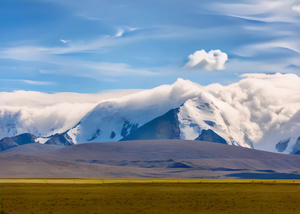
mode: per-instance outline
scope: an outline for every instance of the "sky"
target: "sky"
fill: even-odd
[[[175,82],[177,78],[189,79],[202,85],[217,83],[226,85],[239,81],[245,73],[292,73],[300,76],[300,0],[212,0],[208,1],[196,0],[75,0],[0,0],[0,92],[9,92],[21,90],[52,93],[61,92],[97,93],[113,89],[145,89]]]

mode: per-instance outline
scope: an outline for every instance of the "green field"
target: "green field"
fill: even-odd
[[[0,214],[50,213],[57,214],[62,213],[66,214],[71,213],[89,213],[93,214],[104,213],[198,213],[276,213],[288,214],[300,212],[300,186],[299,181],[249,180],[203,180],[189,179],[177,180],[173,179],[169,180],[133,179],[135,180],[125,179],[104,180],[94,179],[0,179]]]

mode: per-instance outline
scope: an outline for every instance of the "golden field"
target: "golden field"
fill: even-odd
[[[0,179],[0,214],[53,213],[54,214],[67,213],[92,213],[90,214],[107,213],[269,213],[280,214],[299,213],[300,209],[300,180],[252,180],[234,179],[230,180],[204,179]]]

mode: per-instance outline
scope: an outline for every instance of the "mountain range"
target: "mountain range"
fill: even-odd
[[[76,144],[96,142],[106,142],[140,140],[159,140],[163,139],[204,141],[231,145],[273,152],[288,154],[300,154],[300,77],[290,74],[276,74],[270,75],[254,74],[246,76],[239,82],[226,86],[215,84],[203,86],[188,80],[178,79],[173,85],[163,85],[149,90],[145,90],[113,100],[101,101],[72,127],[65,127],[61,125],[48,124],[49,130],[43,128],[41,132],[38,126],[26,126],[26,122],[22,121],[22,111],[0,111],[0,149],[4,150],[24,144],[37,143],[66,146]]]

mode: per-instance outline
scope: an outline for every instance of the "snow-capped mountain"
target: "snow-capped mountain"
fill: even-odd
[[[190,81],[179,79],[172,85],[165,85],[149,90],[144,91],[128,96],[116,101],[110,101],[101,103],[97,106],[80,121],[80,123],[66,133],[72,138],[74,143],[95,142],[104,142],[117,141],[121,139],[146,123],[164,114],[171,109],[181,106],[185,101],[198,96],[203,92],[202,86],[201,86]]]
[[[174,139],[203,140],[275,152],[290,153],[297,153],[300,149],[300,79],[297,75],[287,74],[276,74],[272,75],[258,74],[250,74],[237,83],[226,86],[215,84],[207,86],[202,86],[188,80],[178,79],[173,85],[165,85],[152,89],[143,91],[110,101],[101,102],[75,125],[64,131],[56,134],[51,138],[37,138],[41,143],[66,145],[90,142],[105,142],[138,139]],[[43,134],[38,137],[48,137]],[[18,120],[11,123],[16,125]]]
[[[11,137],[25,133],[31,133],[38,137],[44,137],[54,135],[57,133],[61,133],[71,128],[76,124],[90,111],[99,103],[105,100],[110,100],[117,99],[125,95],[134,93],[137,90],[129,90],[106,92],[98,94],[59,93],[51,94],[41,92],[27,91],[0,92],[0,139],[6,137]]]

